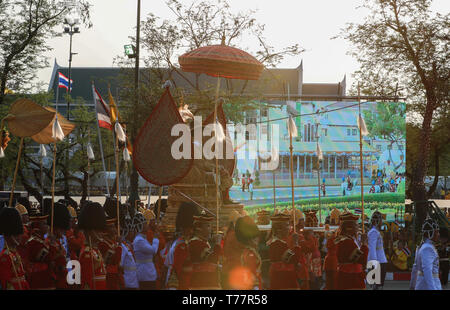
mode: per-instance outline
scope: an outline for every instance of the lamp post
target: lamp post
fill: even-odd
[[[79,28],[79,27],[75,26],[78,24],[79,20],[77,19],[73,20],[69,18],[65,18],[64,23],[65,27],[64,28],[64,33],[65,33],[69,34],[70,38],[69,59],[69,70],[68,72],[69,86],[67,90],[67,94],[70,95],[72,85],[71,84],[71,68],[72,56],[78,54],[72,52],[72,38],[73,34],[80,33]],[[67,102],[67,120],[71,119],[70,118],[70,98],[68,95]]]

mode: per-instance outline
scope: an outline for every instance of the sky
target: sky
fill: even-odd
[[[351,49],[349,43],[342,39],[330,40],[349,22],[360,22],[368,12],[363,9],[356,9],[365,0],[276,0],[228,0],[234,12],[253,10],[258,10],[255,16],[258,22],[266,25],[265,35],[268,43],[278,49],[297,43],[307,51],[295,57],[287,57],[276,67],[281,68],[296,68],[303,59],[304,77],[304,83],[336,83],[347,75],[347,89],[352,83],[351,74],[358,69],[358,62],[346,53]],[[73,56],[72,67],[113,67],[113,58],[124,53],[123,45],[131,43],[128,37],[135,34],[137,0],[91,0],[92,6],[91,14],[93,27],[89,29],[80,26],[81,33],[73,35],[73,46],[72,50],[78,54]],[[60,66],[68,66],[69,46],[69,35],[64,35],[49,41],[52,50],[45,55],[49,57],[50,66],[39,71],[38,75],[39,81],[48,86],[55,58]],[[141,20],[144,20],[150,12],[163,19],[173,19],[174,15],[167,7],[164,0],[141,0]],[[433,9],[440,12],[450,12],[450,0],[434,0]],[[243,49],[258,47],[250,45],[256,43],[250,38],[246,38],[239,47]],[[192,2],[189,0],[182,0],[182,2]],[[60,31],[63,32],[63,24]]]

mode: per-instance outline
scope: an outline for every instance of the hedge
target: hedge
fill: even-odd
[[[399,204],[404,204],[405,200],[405,194],[399,193],[378,193],[374,194],[364,194],[364,200],[365,206],[367,203],[376,202],[383,203],[387,206],[392,203]],[[348,204],[352,202],[356,202],[357,203],[361,201],[361,195],[354,195],[352,196],[326,197],[321,198],[321,205],[325,205],[335,203],[344,203]],[[309,199],[304,199],[295,201],[295,205],[304,208],[305,205],[319,205],[319,198],[311,198]],[[259,209],[273,208],[273,203],[262,204],[249,206],[244,207],[246,210]],[[284,202],[277,202],[277,207],[285,207],[293,205],[289,200]]]

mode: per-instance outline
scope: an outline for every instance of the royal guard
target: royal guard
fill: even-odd
[[[30,216],[31,226],[32,231],[30,239],[26,242],[27,254],[27,278],[31,289],[55,289],[55,284],[54,263],[48,240],[46,240],[44,236],[49,232],[47,221],[51,208],[51,199],[45,199],[43,210],[46,215],[39,213],[34,214]]]
[[[231,289],[228,278],[231,271],[236,267],[240,266],[241,262],[241,250],[242,245],[236,238],[235,228],[236,222],[241,216],[235,209],[229,214],[229,224],[224,236],[223,245],[223,264],[222,275],[223,273],[222,282],[222,287],[226,289],[230,288]]]
[[[338,263],[336,251],[337,247],[335,242],[336,238],[336,233],[331,231],[326,231],[326,243],[327,253],[325,257],[324,264],[324,270],[326,274],[326,283],[325,290],[336,290],[337,271]]]
[[[211,235],[211,224],[214,218],[203,213],[198,216],[194,216],[194,237],[188,242],[188,249],[193,269],[190,284],[190,289],[221,289],[220,284],[218,264],[219,258],[222,254],[221,243],[221,235],[216,235],[213,246],[212,247],[208,241]]]
[[[436,221],[427,216],[422,226],[422,230],[423,242],[421,246],[416,249],[415,261],[412,269],[411,276],[410,289],[415,290],[442,290],[442,288],[439,276],[439,256],[435,244],[439,241],[440,235],[440,228]]]
[[[338,270],[336,288],[340,290],[349,289],[365,289],[365,271],[368,253],[367,241],[367,237],[364,235],[361,236],[362,245],[360,246],[357,240],[358,228],[357,221],[360,217],[349,212],[341,215],[340,218],[340,232],[335,241],[337,248],[336,250],[338,262]]]
[[[297,280],[296,266],[299,259],[300,248],[298,245],[298,234],[292,234],[292,250],[288,244],[289,228],[290,216],[282,214],[278,214],[271,217],[272,223],[272,238],[268,241],[269,251],[269,256],[271,264],[269,272],[270,282],[270,289],[300,289]]]
[[[66,232],[66,236],[68,245],[69,256],[71,260],[78,260],[80,253],[82,248],[85,243],[85,237],[82,231],[78,228],[77,218],[78,216],[74,208],[69,204],[68,209],[71,216],[70,227]]]
[[[261,269],[262,265],[262,260],[257,250],[258,239],[260,232],[257,226],[251,217],[245,216],[237,219],[235,226],[235,234],[239,247],[235,248],[240,255],[240,263],[229,271],[228,282],[228,286],[233,289],[245,290],[254,289],[258,290],[263,288],[262,283]]]
[[[67,253],[63,243],[62,242],[65,232],[69,229],[71,218],[69,211],[65,205],[60,203],[55,203],[54,205],[53,234],[49,234],[45,241],[49,244],[50,257],[52,258],[52,271],[55,277],[55,285],[56,289],[68,289],[67,278]],[[51,226],[51,215],[47,219],[47,224]]]
[[[192,266],[188,249],[188,241],[193,237],[193,226],[194,216],[200,215],[197,208],[194,204],[187,202],[183,202],[179,207],[176,219],[176,234],[177,236],[170,249],[165,263],[168,268],[166,284],[166,289],[174,289],[185,290],[190,288],[190,281],[192,274]]]
[[[19,212],[13,208],[5,207],[0,210],[0,235],[3,235],[5,239],[4,249],[0,253],[0,290],[25,290],[29,289],[29,285],[25,277],[25,271],[20,254],[17,250],[17,246],[19,245],[19,239],[23,232],[23,224]]]
[[[158,276],[156,280],[156,289],[162,289],[164,285],[163,277],[164,269],[164,263],[165,257],[163,257],[163,252],[166,247],[166,240],[164,234],[160,233],[156,224],[156,217],[153,211],[148,209],[144,209],[143,215],[146,220],[149,227],[147,234],[147,240],[152,241],[156,234],[159,243],[156,255],[154,257],[154,263],[156,270]]]
[[[107,290],[119,290],[123,285],[123,278],[119,270],[122,254],[122,249],[120,243],[118,242],[117,219],[117,201],[107,197],[104,207],[105,212],[107,216],[106,224],[106,229],[101,240],[99,240],[98,246],[103,258],[107,270],[106,279]]]
[[[369,250],[368,255],[368,261],[375,261],[379,265],[381,272],[381,284],[373,284],[373,289],[379,289],[383,287],[386,273],[387,260],[386,257],[383,243],[383,239],[380,231],[383,221],[383,216],[379,211],[375,211],[372,215],[371,220],[371,224],[372,226],[368,233],[368,246]]]
[[[20,237],[18,241],[19,241],[19,245],[17,248],[18,252],[20,253],[21,257],[26,257],[26,249],[25,245],[28,240],[31,236],[30,237],[29,221],[29,217],[27,208],[23,205],[19,203],[20,204],[17,204],[15,208],[19,213],[21,217],[23,225],[23,233]]]
[[[297,277],[297,281],[301,290],[310,290],[310,258],[313,251],[313,243],[309,240],[305,240],[305,216],[303,212],[297,209],[295,209],[296,214],[295,219],[296,223],[296,231],[298,235],[298,244],[300,247],[300,251],[297,255],[297,264],[296,269]],[[292,227],[288,237],[288,244],[289,248],[294,248],[294,231]]]
[[[316,290],[320,290],[320,285],[319,280],[322,276],[322,265],[318,239],[315,237],[313,231],[309,229],[306,230],[303,230],[303,235],[304,237],[299,243],[302,249],[303,255],[307,256],[306,257],[306,262],[309,274],[309,289]]]
[[[93,203],[91,202],[83,207],[80,213],[78,223],[79,228],[83,230],[86,240],[80,252],[79,260],[81,267],[81,289],[100,290],[106,290],[106,267],[101,253],[98,247],[98,245],[101,239],[101,232],[106,229],[106,217],[102,206],[98,203]]]

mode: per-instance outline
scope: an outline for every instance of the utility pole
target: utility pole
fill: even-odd
[[[137,15],[136,38],[135,65],[135,109],[138,109],[139,103],[139,68],[140,46],[140,22],[141,0],[137,0]],[[138,187],[139,183],[139,176],[136,169],[133,164],[133,166],[130,178],[130,195],[129,199],[131,203],[137,200],[140,200]],[[137,122],[137,111],[135,110],[133,123],[131,125],[131,139],[133,143],[137,134],[137,130],[136,126]]]

